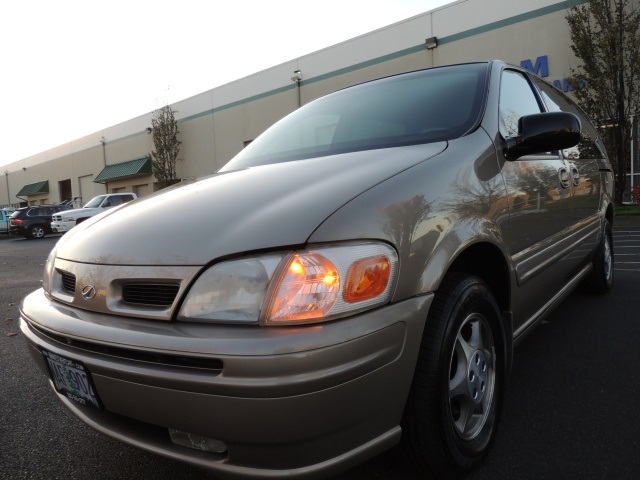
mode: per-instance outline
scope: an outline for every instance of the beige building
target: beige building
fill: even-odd
[[[569,34],[565,19],[567,0],[462,0],[268,69],[173,104],[180,131],[179,138],[182,142],[177,172],[181,180],[212,174],[270,125],[299,106],[336,89],[386,75],[441,65],[497,58],[528,67],[566,91],[570,87],[564,79],[578,63],[571,52]],[[74,197],[81,197],[83,204],[98,194],[131,190],[142,197],[157,189],[147,156],[153,149],[150,129],[152,112],[55,148],[10,164],[4,168],[5,181],[0,183],[0,206],[26,204],[56,203]]]

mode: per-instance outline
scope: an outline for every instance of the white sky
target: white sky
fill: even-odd
[[[0,106],[0,167],[151,111],[166,103],[172,103],[237,79],[449,3],[454,0],[320,0],[315,1],[285,0],[127,0],[22,0],[0,2]]]

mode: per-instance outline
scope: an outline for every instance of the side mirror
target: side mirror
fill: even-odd
[[[102,208],[111,207],[111,202],[106,202],[100,207]]]
[[[519,136],[506,138],[505,155],[507,159],[513,161],[523,156],[528,155],[569,148],[578,144],[580,140],[581,125],[578,117],[572,113],[564,112],[549,112],[537,114],[527,115],[520,118],[518,126]]]

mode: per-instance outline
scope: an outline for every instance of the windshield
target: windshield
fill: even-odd
[[[432,69],[385,78],[342,90],[319,99],[300,108],[277,123],[260,136],[220,170],[227,171],[247,167],[349,152],[451,140],[467,133],[477,125],[482,108],[488,65],[484,63],[462,65]]]
[[[95,197],[93,199],[86,204],[83,208],[97,208],[102,202],[106,195]]]

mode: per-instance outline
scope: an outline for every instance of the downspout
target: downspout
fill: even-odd
[[[103,161],[104,167],[105,169],[107,165],[106,154],[106,143],[105,138],[106,137],[102,136],[100,142],[102,144],[103,156]],[[108,182],[105,182],[105,193],[108,193]]]
[[[294,83],[295,81],[297,93],[298,107],[299,109],[301,106],[301,83],[302,77],[301,70],[295,70],[293,75],[291,79]]]
[[[8,205],[9,206],[11,206],[10,195],[8,177],[8,171],[5,170],[5,175],[7,191]]]

